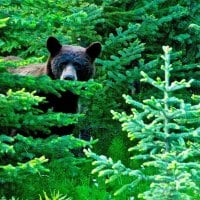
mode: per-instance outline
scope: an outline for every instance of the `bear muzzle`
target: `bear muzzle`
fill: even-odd
[[[74,66],[72,65],[67,65],[63,70],[61,75],[60,78],[62,80],[72,80],[70,81],[78,80],[76,70]]]

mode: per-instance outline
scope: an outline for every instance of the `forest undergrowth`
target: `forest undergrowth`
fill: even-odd
[[[12,199],[43,200],[97,200],[170,199],[195,200],[199,199],[200,177],[199,149],[200,129],[200,36],[200,5],[197,1],[189,0],[155,0],[151,1],[141,0],[121,0],[117,1],[107,0],[103,1],[95,0],[84,1],[20,0],[1,0],[0,5],[0,134],[0,200]],[[87,82],[76,82],[53,80],[44,75],[40,77],[22,76],[10,73],[9,69],[22,66],[43,64],[47,61],[48,53],[45,46],[48,36],[55,36],[64,44],[87,46],[92,42],[99,41],[102,45],[102,53],[96,61],[96,73],[94,78]],[[79,95],[83,109],[82,113],[72,114],[56,113],[50,109],[45,113],[40,110],[38,106],[44,102],[46,94],[52,93],[58,96],[65,90],[70,90]],[[76,128],[65,136],[59,137],[50,132],[51,127],[55,125],[59,126],[74,124]],[[87,130],[91,136],[91,141],[80,140],[79,135],[81,130]],[[41,139],[37,132],[49,134],[46,139]],[[38,91],[45,95],[39,96]]]

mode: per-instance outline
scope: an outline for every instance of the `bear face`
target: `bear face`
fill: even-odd
[[[78,46],[65,45],[61,45],[57,39],[53,37],[49,37],[47,41],[47,48],[50,54],[47,61],[47,65],[43,64],[35,65],[35,64],[27,66],[21,67],[15,69],[9,70],[12,73],[21,75],[25,76],[27,75],[36,76],[47,75],[51,77],[52,79],[69,80],[87,81],[91,78],[95,71],[94,62],[97,57],[101,51],[101,44],[98,42],[92,43],[86,48]],[[54,112],[73,113],[77,113],[78,107],[79,96],[75,94],[70,91],[61,91],[59,97],[51,93],[45,94],[38,90],[38,95],[46,97],[46,102],[38,106],[43,112],[47,112],[50,107]],[[73,129],[74,125],[72,125],[61,127],[59,127],[55,126],[51,127],[51,132],[61,136],[67,134],[71,134]],[[39,137],[45,138],[48,136],[42,133],[41,132]]]
[[[50,53],[50,55],[47,64],[47,75],[49,75],[52,79],[71,80],[87,81],[88,80],[93,76],[95,70],[94,63],[96,57],[100,54],[101,50],[101,45],[99,42],[95,42],[91,44],[86,48],[80,47],[81,46],[61,45],[60,43],[57,39],[53,37],[49,37],[47,41],[47,48]]]

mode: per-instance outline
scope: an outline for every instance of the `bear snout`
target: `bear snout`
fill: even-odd
[[[63,80],[73,80],[71,81],[76,80],[77,80],[77,76],[76,69],[75,70],[74,66],[70,65],[68,66],[67,66],[63,69],[60,79]]]
[[[64,78],[64,80],[75,80],[75,76],[71,75],[66,75]]]

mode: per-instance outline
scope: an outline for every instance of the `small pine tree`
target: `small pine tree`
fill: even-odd
[[[27,61],[22,60],[13,62],[2,59],[0,61],[0,143],[0,195],[11,195],[16,185],[23,182],[26,177],[31,174],[45,173],[50,171],[43,165],[48,162],[49,159],[57,159],[62,163],[62,167],[67,169],[71,172],[77,171],[76,165],[77,161],[82,161],[85,159],[80,159],[75,157],[71,150],[79,149],[77,152],[78,154],[80,149],[93,143],[76,138],[71,135],[67,135],[60,137],[53,135],[49,129],[53,126],[67,126],[73,124],[77,124],[79,119],[83,118],[84,114],[72,114],[53,112],[50,107],[46,113],[40,110],[38,106],[46,99],[36,95],[36,91],[31,91],[36,90],[44,93],[52,93],[59,96],[61,92],[69,89],[82,97],[87,98],[92,95],[99,87],[99,85],[92,81],[86,82],[71,82],[56,80],[52,80],[46,76],[36,77],[26,76],[22,76],[11,74],[6,71],[7,66],[14,66]],[[44,139],[41,139],[39,133],[47,134],[48,138]],[[31,137],[33,133],[35,138]]]
[[[176,81],[170,82],[171,71],[174,69],[170,63],[170,59],[171,47],[163,46],[164,54],[162,57],[165,63],[161,68],[164,72],[165,77],[163,81],[159,78],[155,81],[142,71],[141,73],[143,77],[142,81],[149,83],[163,93],[163,98],[159,99],[154,97],[143,101],[143,103],[134,100],[129,96],[123,95],[127,103],[133,105],[132,114],[128,116],[124,111],[122,114],[112,111],[114,118],[119,120],[122,124],[123,130],[127,132],[130,140],[135,142],[135,145],[128,150],[134,152],[134,156],[131,158],[141,164],[141,167],[132,169],[128,168],[119,161],[115,164],[112,159],[104,156],[99,156],[90,151],[85,151],[86,155],[96,160],[92,164],[96,166],[92,173],[97,173],[101,176],[107,177],[106,183],[110,183],[122,176],[129,176],[132,181],[119,189],[113,195],[117,195],[126,190],[130,190],[133,194],[138,185],[146,182],[151,184],[146,191],[140,191],[137,197],[150,200],[189,199],[199,198],[200,164],[196,159],[199,155],[200,141],[200,126],[199,122],[200,112],[200,104],[194,105],[187,103],[182,99],[176,97],[176,91],[190,86],[192,80],[188,82],[184,80],[178,82]],[[194,99],[199,100],[199,96],[193,96]]]
[[[75,138],[71,135],[60,137],[50,137],[46,139],[35,139],[31,137],[25,137],[19,134],[23,131],[27,135],[30,130],[34,132],[40,131],[49,132],[49,128],[53,125],[62,125],[74,123],[77,121],[76,116],[71,115],[71,117],[66,114],[49,112],[45,114],[41,114],[39,109],[34,107],[44,99],[42,97],[36,96],[32,93],[26,92],[23,90],[15,92],[9,90],[6,95],[0,93],[0,161],[0,184],[18,182],[24,179],[27,174],[33,174],[41,172],[47,172],[48,170],[42,165],[47,162],[49,158],[58,158],[68,163],[68,170],[70,165],[74,167],[73,163],[67,161],[75,159],[73,155],[70,151],[71,149],[81,148],[90,143]]]

